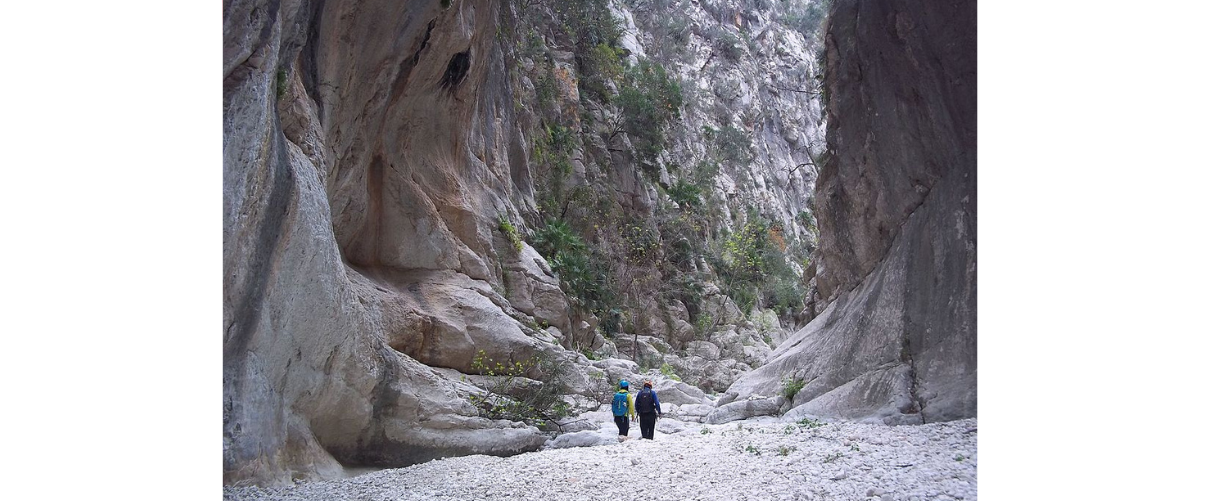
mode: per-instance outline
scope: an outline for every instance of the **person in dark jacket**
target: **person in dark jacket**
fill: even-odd
[[[652,385],[651,381],[645,381],[643,387],[636,396],[635,401],[635,405],[637,416],[641,431],[642,438],[652,440],[654,433],[656,420],[662,413],[658,397],[652,389]]]

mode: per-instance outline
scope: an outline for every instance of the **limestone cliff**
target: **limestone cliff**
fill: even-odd
[[[519,452],[539,446],[545,439],[532,427],[483,419],[453,386],[428,366],[468,369],[476,350],[520,358],[557,347],[530,337],[509,304],[491,288],[512,260],[498,259],[490,220],[525,198],[509,166],[514,135],[506,83],[492,80],[503,74],[492,31],[497,15],[495,6],[458,2],[455,9],[442,9],[437,2],[405,3],[382,1],[232,1],[225,5],[224,98],[224,447],[226,482],[272,482],[294,477],[337,476],[343,464],[405,464],[450,454]],[[548,301],[549,321],[571,329],[555,296]]]
[[[798,276],[814,243],[813,230],[801,222],[815,176],[808,159],[821,152],[819,102],[804,81],[814,75],[814,41],[780,23],[790,12],[786,7],[725,1],[690,4],[554,0],[550,2],[329,0],[227,0],[224,4],[223,87],[223,447],[225,482],[270,484],[298,479],[339,477],[345,465],[400,466],[443,456],[474,453],[511,454],[540,447],[548,435],[530,424],[487,418],[475,400],[490,380],[474,357],[515,362],[541,357],[562,364],[568,412],[589,408],[597,388],[657,367],[717,391],[764,360],[772,345],[786,336],[772,307],[791,325],[800,309]],[[753,234],[764,235],[751,249],[777,248],[777,276],[756,265],[726,272],[742,255],[724,252],[725,244]],[[552,245],[549,231],[565,230],[567,246]],[[706,399],[700,393],[681,403],[705,408]],[[673,114],[654,103],[679,103]]]
[[[817,220],[820,234],[816,273],[819,316],[772,352],[772,361],[738,380],[720,403],[738,401],[751,395],[779,395],[786,382],[807,383],[785,406],[788,416],[810,414],[905,423],[962,418],[976,415],[976,7],[974,2],[866,2],[838,0],[833,5],[826,35],[826,73],[829,161],[822,167],[816,187]]]

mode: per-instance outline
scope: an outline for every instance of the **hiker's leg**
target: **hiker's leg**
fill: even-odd
[[[649,413],[649,418],[648,437],[651,441],[654,437],[655,427],[655,423],[657,419],[657,415],[653,413]]]
[[[614,419],[619,431],[619,435],[623,436],[627,435],[628,428],[627,417],[625,416],[615,416]]]

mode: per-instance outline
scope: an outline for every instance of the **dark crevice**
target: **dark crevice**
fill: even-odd
[[[403,59],[399,66],[398,73],[395,78],[389,94],[390,98],[386,107],[387,111],[393,107],[404,93],[408,86],[411,74],[419,61],[424,51],[429,45],[430,37],[437,21],[433,20],[428,23],[426,32],[423,38],[420,42],[419,47],[412,56]]]
[[[910,390],[910,406],[903,414],[919,414],[922,424],[926,422],[924,410],[924,401],[919,395],[919,384],[917,374],[917,370],[914,362],[910,339],[906,331],[904,336],[900,354],[901,361],[909,366]]]
[[[323,117],[322,111],[324,104],[322,94],[319,89],[320,81],[318,77],[317,50],[319,43],[322,13],[324,9],[325,0],[313,0],[309,5],[310,9],[309,16],[310,21],[307,30],[305,43],[301,50],[299,61],[299,70],[303,87],[307,94],[311,96],[319,110],[318,116]]]
[[[418,63],[421,55],[427,47],[434,27],[437,21],[433,20],[428,23],[426,32],[420,44],[419,49],[415,52],[411,58],[411,64],[413,65]]]
[[[444,74],[439,83],[442,88],[449,91],[461,84],[467,76],[469,70],[471,65],[471,49],[468,49],[463,52],[457,53],[452,57],[448,64]]]

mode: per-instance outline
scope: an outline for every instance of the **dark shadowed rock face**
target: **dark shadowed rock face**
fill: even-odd
[[[829,160],[821,171],[816,187],[817,217],[820,233],[816,280],[821,314],[771,353],[771,362],[735,382],[720,403],[781,392],[783,377],[809,381],[788,406],[794,415],[815,414],[896,423],[957,419],[976,415],[976,7],[974,2],[872,2],[837,0],[833,5],[826,39]]]
[[[926,200],[940,179],[963,174],[974,176],[976,136],[976,31],[974,2],[838,2],[834,4],[826,46],[830,160],[819,174],[816,189],[817,221],[822,237],[819,242],[817,284],[821,297],[831,300],[835,294],[855,288],[883,259],[908,217]],[[973,181],[965,195],[975,196]]]

